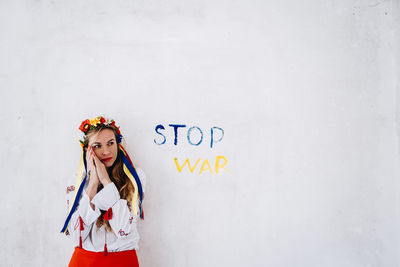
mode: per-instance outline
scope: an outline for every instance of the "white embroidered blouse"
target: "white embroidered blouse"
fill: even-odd
[[[104,251],[106,242],[108,252],[112,252],[130,250],[139,248],[138,244],[140,237],[137,230],[136,223],[140,220],[139,205],[137,205],[137,214],[133,214],[127,204],[126,199],[121,199],[117,188],[114,183],[109,183],[96,194],[91,201],[90,201],[86,191],[89,181],[87,180],[84,186],[81,198],[77,207],[71,218],[68,228],[68,236],[72,239],[74,246],[79,246],[80,235],[82,239],[82,248],[89,251],[100,252]],[[98,229],[96,225],[96,221],[101,214],[100,210],[106,211],[112,207],[112,217],[109,221],[112,231],[105,232],[104,224]],[[79,190],[74,185],[76,178],[76,174],[67,188],[67,213],[69,209],[69,205],[73,205],[72,201],[75,190]],[[140,168],[135,168],[142,185],[143,197],[144,198],[146,179],[144,171]],[[80,232],[79,215],[83,222],[84,229]],[[90,202],[95,205],[94,211],[91,207]]]

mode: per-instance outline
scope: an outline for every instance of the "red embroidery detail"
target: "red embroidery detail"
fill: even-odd
[[[121,228],[118,233],[122,236],[126,236],[130,233],[125,233]]]
[[[76,223],[74,227],[74,231],[75,230],[79,227],[80,227],[80,221],[78,217],[78,221],[77,219]]]
[[[79,216],[80,228],[80,232],[79,243],[79,247],[82,248],[82,242],[81,231],[84,230],[83,221],[81,217],[82,216]]]
[[[79,216],[80,226],[80,230],[84,230],[84,227],[82,218]]]
[[[107,256],[108,254],[107,244],[105,242],[104,249],[104,255]]]
[[[112,212],[112,208],[109,208],[105,214],[103,216],[104,220],[108,221],[112,219],[113,214]]]
[[[134,217],[130,217],[129,219],[129,223],[132,224],[133,218]]]
[[[73,186],[68,186],[66,190],[67,194],[74,191],[75,190],[75,186],[71,185]]]

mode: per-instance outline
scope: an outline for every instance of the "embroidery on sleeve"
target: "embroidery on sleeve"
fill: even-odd
[[[119,236],[126,236],[130,233],[125,233],[121,228],[118,233],[121,235]]]
[[[78,229],[78,227],[81,228],[81,221],[80,223],[81,219],[80,217],[79,217],[76,222],[75,227],[74,225],[74,230]]]
[[[67,194],[74,191],[75,190],[75,186],[72,185],[67,187],[66,192]]]

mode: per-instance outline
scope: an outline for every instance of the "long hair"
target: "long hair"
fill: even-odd
[[[108,173],[111,181],[114,183],[118,190],[121,198],[127,200],[128,207],[131,207],[131,199],[134,193],[135,188],[129,178],[125,173],[123,169],[123,163],[121,154],[122,152],[119,147],[119,143],[115,142],[117,146],[117,157],[115,161],[111,167],[107,168]],[[105,129],[110,129],[114,131],[115,140],[117,140],[117,133],[116,129],[111,126],[103,125],[99,125],[97,128],[89,130],[85,137],[83,146],[86,151],[87,149],[90,137],[96,134]],[[101,210],[101,215],[97,220],[96,224],[97,230],[104,224],[106,230],[111,231],[112,230],[108,221],[104,220],[103,215],[107,212]],[[97,191],[98,192],[104,187],[100,182]]]

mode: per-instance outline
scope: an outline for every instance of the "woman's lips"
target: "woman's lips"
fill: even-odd
[[[107,158],[101,160],[104,162],[107,162],[111,160],[113,158],[111,157]]]

